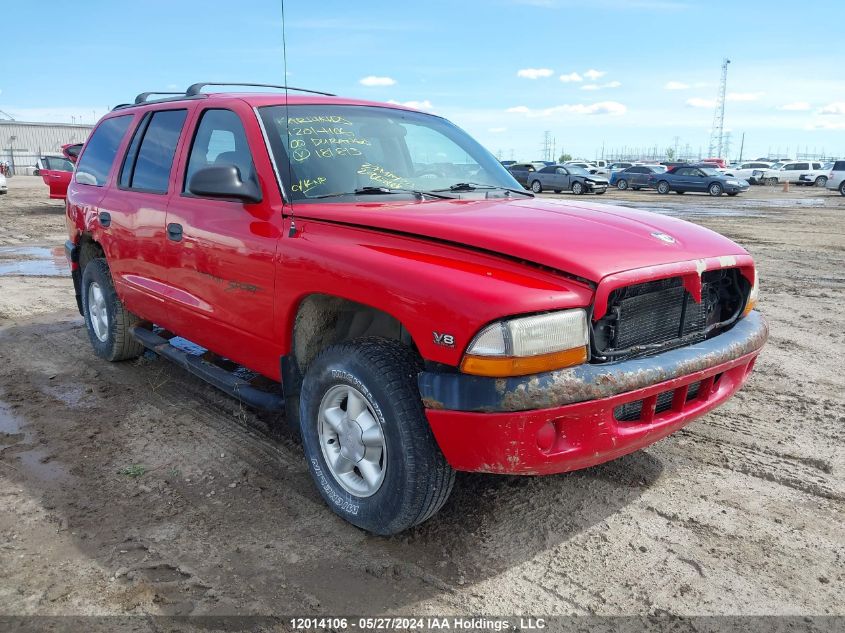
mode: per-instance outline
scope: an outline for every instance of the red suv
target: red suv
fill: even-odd
[[[104,116],[84,146],[67,197],[68,251],[78,303],[96,354],[111,361],[135,358],[149,347],[251,405],[282,411],[297,430],[319,492],[334,511],[356,525],[381,535],[399,532],[432,516],[447,501],[456,470],[533,475],[563,472],[595,465],[652,444],[724,402],[743,385],[768,334],[764,319],[754,310],[758,286],[753,261],[744,249],[714,232],[670,217],[577,201],[539,200],[524,190],[489,152],[445,119],[398,106],[311,94],[210,93],[197,83],[182,95],[150,101],[148,93]]]

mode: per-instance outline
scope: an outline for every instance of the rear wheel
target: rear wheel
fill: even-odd
[[[624,190],[628,188],[628,184],[627,180],[623,179],[619,179],[621,180],[618,180],[616,185],[618,190]]]
[[[541,193],[542,191],[542,186],[539,180],[534,180],[531,184],[531,188],[532,192],[537,193]]]
[[[656,191],[660,194],[668,194],[670,190],[669,182],[662,180],[657,183]]]
[[[585,192],[585,187],[583,183],[576,181],[571,186],[571,190],[573,194],[577,195],[581,195]]]
[[[839,187],[839,191],[841,195],[845,196],[845,180],[843,180]]]
[[[718,197],[722,195],[723,191],[724,191],[722,186],[720,183],[714,182],[709,186],[708,191],[710,195],[714,197]]]
[[[820,176],[815,179],[815,183],[814,183],[816,187],[825,187],[827,183],[827,177],[825,176]]]
[[[415,381],[422,365],[415,353],[398,342],[375,338],[364,338],[333,346],[322,352],[307,370],[300,397],[301,409],[300,421],[303,444],[311,473],[321,495],[334,512],[351,523],[373,533],[385,535],[398,533],[431,517],[446,502],[454,482],[454,473],[443,456],[430,430]]]
[[[109,361],[118,361],[139,357],[145,350],[142,345],[133,339],[129,333],[129,328],[141,320],[125,309],[115,291],[106,260],[102,258],[93,258],[85,266],[82,277],[82,296],[83,314],[90,340],[96,354]]]

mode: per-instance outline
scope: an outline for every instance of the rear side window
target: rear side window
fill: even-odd
[[[845,171],[845,161],[836,161],[833,166],[832,170],[835,171]]]
[[[76,183],[98,186],[103,186],[106,182],[111,167],[120,144],[132,119],[130,114],[104,120],[94,131],[78,164],[75,177]]]
[[[164,110],[148,114],[136,130],[121,171],[119,182],[121,187],[156,193],[166,193],[176,148],[187,113],[187,110]]]
[[[242,181],[255,180],[255,170],[242,122],[235,112],[222,109],[209,109],[204,112],[197,128],[187,165],[184,191],[190,194],[189,185],[191,177],[198,171],[206,167],[233,165],[238,168]]]

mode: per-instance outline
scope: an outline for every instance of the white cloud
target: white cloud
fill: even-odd
[[[371,75],[363,78],[358,81],[362,85],[370,87],[383,86],[391,86],[397,83],[393,78],[382,76],[377,76]]]
[[[394,100],[389,100],[388,103],[396,105],[401,105],[406,107],[415,109],[420,110],[433,110],[433,106],[429,100],[424,100],[420,101],[416,100],[412,100],[401,102]]]
[[[499,133],[506,132],[508,128],[504,127],[496,127],[492,128],[489,128],[488,131],[492,133]]]
[[[778,108],[779,110],[790,111],[806,111],[811,109],[811,103],[799,101],[786,104]]]
[[[545,68],[527,68],[521,69],[516,73],[518,77],[533,79],[544,78],[552,76],[555,72],[551,69]]]
[[[760,92],[751,92],[741,93],[734,92],[726,94],[726,101],[737,102],[744,102],[755,101],[762,97],[764,93]]]
[[[690,107],[699,108],[714,108],[716,104],[716,101],[711,99],[697,98],[691,98],[686,100],[686,105]]]
[[[618,102],[608,101],[589,104],[566,104],[543,109],[534,110],[524,106],[518,106],[506,109],[506,112],[510,113],[523,114],[531,118],[543,118],[565,113],[587,115],[600,115],[604,114],[614,116],[624,115],[627,111],[627,106]]]
[[[598,90],[612,88],[617,88],[621,86],[621,83],[618,81],[614,81],[603,84],[586,84],[581,87],[582,90]]]
[[[664,85],[664,89],[669,90],[685,90],[691,87],[687,84],[679,81],[669,81]]]
[[[594,69],[590,69],[584,73],[584,76],[593,81],[597,80],[606,74],[606,71],[599,71]]]
[[[845,102],[833,102],[823,107],[819,110],[819,114],[826,115],[845,115]]]
[[[560,81],[567,83],[572,82],[580,82],[584,79],[576,72],[572,72],[572,73],[560,75]]]

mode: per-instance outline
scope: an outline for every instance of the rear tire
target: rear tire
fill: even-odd
[[[144,347],[132,338],[128,329],[141,320],[125,309],[114,288],[106,260],[102,258],[93,258],[83,268],[81,289],[82,295],[83,315],[90,340],[96,354],[107,361],[119,361],[139,357],[144,351]]]
[[[827,177],[825,176],[820,176],[816,178],[814,183],[816,187],[820,187],[822,188],[826,187],[827,181]]]
[[[839,191],[841,195],[845,196],[845,180],[843,180],[839,187]]]
[[[619,179],[621,180],[618,180],[616,185],[618,190],[625,190],[628,188],[628,184],[627,180],[623,179]]]
[[[373,533],[383,535],[396,534],[428,519],[443,506],[453,487],[455,474],[444,458],[429,427],[420,398],[416,378],[422,367],[419,357],[411,350],[395,341],[377,338],[363,338],[329,347],[312,362],[306,373],[300,397],[301,408],[300,423],[304,449],[311,473],[320,494],[334,512],[354,525]]]
[[[541,193],[542,191],[542,186],[539,180],[534,180],[531,184],[531,191],[536,194]]]
[[[664,195],[669,193],[670,189],[669,182],[662,180],[657,183],[656,189],[659,194]]]

